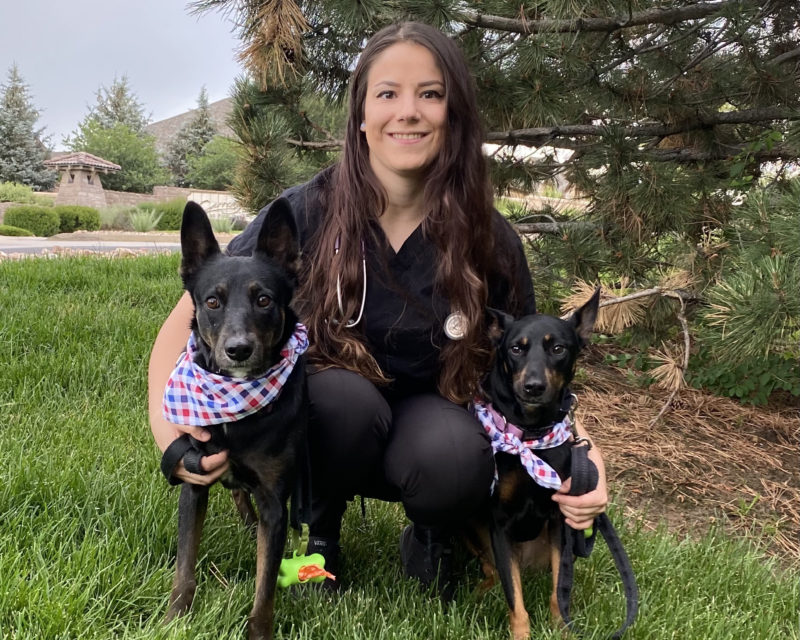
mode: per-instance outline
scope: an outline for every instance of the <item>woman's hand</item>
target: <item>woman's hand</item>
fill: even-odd
[[[567,495],[571,485],[571,479],[567,479],[551,498],[558,503],[567,525],[577,530],[584,530],[591,527],[595,517],[604,512],[608,503],[608,498],[605,469],[601,451],[594,444],[588,454],[588,458],[595,464],[598,470],[598,483],[595,489],[583,495],[573,496]],[[588,439],[588,435],[578,422],[575,427],[579,435]]]
[[[185,433],[202,442],[209,441],[210,433],[204,428],[170,423],[162,416],[162,400],[165,386],[179,356],[186,344],[190,333],[190,324],[193,314],[193,304],[188,294],[184,294],[164,323],[154,343],[149,363],[148,382],[148,391],[150,426],[156,443],[162,453],[176,439]],[[177,464],[173,472],[174,477],[193,484],[209,485],[216,481],[228,468],[228,457],[227,450],[200,458],[200,466],[207,473],[203,474],[190,473],[185,469],[182,461]]]

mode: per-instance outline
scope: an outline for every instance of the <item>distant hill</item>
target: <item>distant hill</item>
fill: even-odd
[[[161,155],[165,154],[170,141],[186,122],[190,121],[197,109],[193,109],[186,112],[148,125],[144,130],[149,134],[155,136],[157,152]],[[209,104],[209,108],[211,119],[217,129],[218,134],[228,137],[234,137],[233,132],[227,124],[227,119],[232,110],[233,102],[231,98],[226,98]]]

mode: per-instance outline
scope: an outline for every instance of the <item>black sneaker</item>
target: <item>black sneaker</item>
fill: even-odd
[[[327,578],[322,583],[310,583],[313,585],[326,591],[337,592],[340,590],[341,586],[339,571],[340,547],[337,541],[329,538],[314,536],[309,536],[307,551],[307,555],[318,553],[325,558],[325,570],[334,575],[338,579],[334,580]]]
[[[445,603],[452,601],[456,589],[452,577],[452,549],[449,540],[435,535],[433,530],[413,525],[407,525],[401,534],[400,539],[400,552],[404,575],[418,580],[425,589],[433,589]]]

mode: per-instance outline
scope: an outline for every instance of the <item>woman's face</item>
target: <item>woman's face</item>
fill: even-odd
[[[374,59],[367,75],[367,88],[363,108],[366,138],[369,149],[370,164],[378,179],[385,185],[396,176],[418,178],[439,153],[443,143],[447,118],[447,103],[443,76],[431,52],[423,46],[408,42],[399,42],[389,47]]]

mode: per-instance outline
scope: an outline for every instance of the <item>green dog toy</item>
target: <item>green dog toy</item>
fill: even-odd
[[[300,532],[292,531],[295,549],[291,558],[285,558],[281,561],[277,583],[279,587],[286,588],[295,584],[302,584],[308,582],[320,583],[327,578],[335,580],[335,576],[324,569],[326,559],[320,553],[306,555],[309,535],[308,524],[302,522]]]
[[[310,582],[318,583],[323,581],[327,578],[335,580],[335,576],[324,569],[325,559],[322,555],[317,553],[309,555],[298,555],[296,550],[291,558],[285,558],[281,561],[277,583],[279,587],[286,588],[292,585]]]

